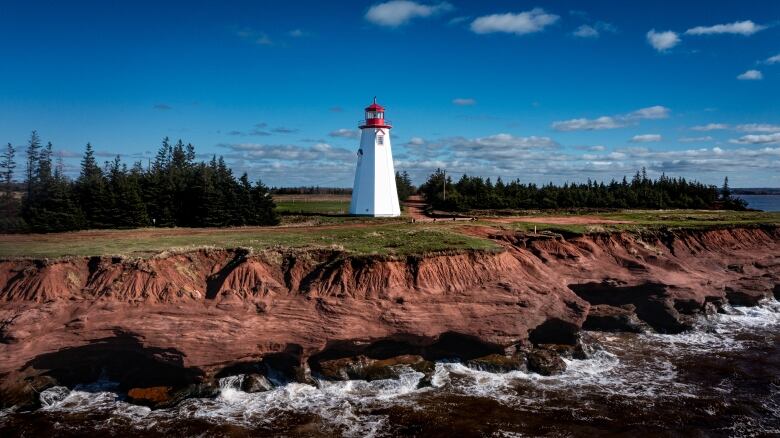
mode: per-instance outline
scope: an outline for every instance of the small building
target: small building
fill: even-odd
[[[357,164],[350,207],[350,215],[384,217],[395,217],[400,216],[400,207],[397,192],[390,137],[391,124],[385,117],[385,109],[375,101],[365,109],[365,119],[360,123],[361,135],[360,146],[357,153]]]

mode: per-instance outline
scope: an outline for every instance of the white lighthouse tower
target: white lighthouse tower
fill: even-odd
[[[365,109],[365,119],[360,123],[361,137],[350,208],[350,214],[354,215],[384,217],[393,217],[400,216],[400,209],[396,185],[390,138],[391,125],[384,117],[384,108],[376,102],[374,97],[374,102]]]

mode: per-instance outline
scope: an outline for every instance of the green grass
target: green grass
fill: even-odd
[[[593,227],[588,225],[570,224],[550,224],[542,222],[518,222],[510,224],[502,224],[501,227],[507,229],[528,233],[532,232],[536,229],[537,232],[550,232],[567,235],[568,234],[585,234],[593,230]]]
[[[168,250],[184,250],[207,246],[222,248],[248,247],[258,251],[274,247],[297,248],[330,248],[344,250],[357,255],[371,255],[400,256],[454,250],[497,250],[498,246],[490,240],[460,234],[444,226],[426,226],[407,224],[345,227],[249,229],[187,229],[188,234],[181,234],[182,229],[174,230],[150,229],[123,231],[90,231],[44,235],[6,235],[0,242],[0,258],[23,257],[44,258],[58,258],[68,256],[115,255],[148,256]]]
[[[350,200],[276,200],[278,214],[284,214],[347,214],[349,211]]]
[[[545,223],[543,215],[533,215],[539,218],[533,222],[521,222],[498,224],[483,219],[476,223],[509,230],[524,232],[533,232],[535,227],[538,232],[548,231],[563,234],[584,234],[597,232],[628,231],[638,232],[665,229],[714,229],[727,227],[780,226],[780,212],[746,212],[724,211],[686,210],[628,210],[624,211],[614,212],[572,214],[561,214],[557,216],[582,216],[587,215],[610,220],[630,222],[619,224],[559,224]]]
[[[538,232],[547,231],[565,234],[580,234],[609,231],[640,231],[671,228],[702,229],[739,226],[780,225],[780,213],[680,210],[666,211],[626,211],[597,214],[602,218],[632,222],[624,224],[587,225],[581,224],[568,225],[545,223],[541,216],[536,223],[497,223],[484,220],[466,224],[462,222],[410,223],[404,218],[361,218],[334,216],[285,216],[290,220],[298,220],[307,227],[297,226],[261,228],[100,230],[42,235],[0,235],[0,258],[24,257],[41,258],[58,258],[68,256],[121,255],[146,257],[170,250],[185,250],[203,247],[231,248],[246,247],[259,251],[273,247],[298,248],[332,248],[358,255],[400,256],[448,251],[471,250],[498,250],[499,246],[491,240],[463,234],[464,226],[478,225],[514,231],[531,232],[536,225]]]
[[[599,216],[609,219],[631,221],[637,226],[675,228],[701,228],[731,226],[780,225],[780,212],[755,212],[688,210],[639,210],[635,211],[626,211],[603,214]]]

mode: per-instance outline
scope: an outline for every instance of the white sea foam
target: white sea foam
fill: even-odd
[[[749,347],[754,341],[741,338],[740,334],[760,330],[764,331],[780,326],[780,302],[773,299],[763,301],[760,306],[750,307],[733,307],[732,314],[716,314],[706,318],[700,318],[695,325],[694,329],[680,334],[671,335],[665,334],[652,334],[644,335],[642,341],[648,344],[659,344],[669,351],[674,350],[680,352],[711,352],[738,351]]]

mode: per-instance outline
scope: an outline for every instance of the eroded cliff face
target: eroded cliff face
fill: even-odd
[[[407,354],[426,360],[454,356],[466,360],[489,355],[508,354],[535,344],[574,344],[581,325],[605,329],[632,329],[620,321],[665,332],[684,331],[694,314],[721,309],[729,302],[747,305],[780,292],[780,232],[776,227],[646,234],[611,233],[566,238],[556,235],[519,235],[474,227],[469,232],[485,235],[502,244],[504,251],[443,254],[395,259],[356,257],[336,251],[269,251],[253,255],[244,250],[204,250],[181,254],[165,254],[145,260],[100,257],[47,261],[0,261],[0,393],[5,404],[21,403],[21,398],[54,383],[69,385],[92,381],[106,374],[125,388],[182,387],[265,365],[286,371],[293,379],[306,380],[310,363],[316,370],[320,360],[356,356],[372,361]]]

